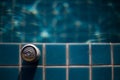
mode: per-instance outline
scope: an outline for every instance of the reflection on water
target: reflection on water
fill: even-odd
[[[0,0],[0,42],[120,42],[120,5],[119,1],[105,0]]]

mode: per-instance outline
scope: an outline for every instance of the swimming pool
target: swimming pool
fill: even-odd
[[[119,43],[120,41],[120,7],[119,3],[120,4],[118,0],[114,1],[110,0],[22,0],[0,0],[0,42],[4,43],[15,42],[19,43],[22,42],[35,42],[56,43],[69,43],[67,42],[74,43],[86,43],[93,42],[91,43],[98,42],[106,42]]]

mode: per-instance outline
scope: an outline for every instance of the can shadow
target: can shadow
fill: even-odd
[[[30,63],[23,61],[22,64],[22,66],[20,70],[21,70],[18,77],[18,80],[34,80],[34,78],[37,66],[39,61],[33,62],[35,63]]]

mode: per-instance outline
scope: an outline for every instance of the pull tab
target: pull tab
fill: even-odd
[[[21,56],[24,61],[29,62],[34,62],[38,60],[40,56],[40,51],[35,45],[31,44],[28,44],[24,46],[23,47],[21,51]]]

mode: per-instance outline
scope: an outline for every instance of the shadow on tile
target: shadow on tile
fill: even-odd
[[[36,72],[37,66],[39,61],[38,61],[34,63],[28,63],[24,61],[23,61],[21,69],[19,76],[19,79],[17,80],[34,80],[34,77]],[[27,66],[24,66],[25,65]]]
[[[35,67],[39,64],[39,60],[35,62],[30,62],[22,61],[22,67]]]

